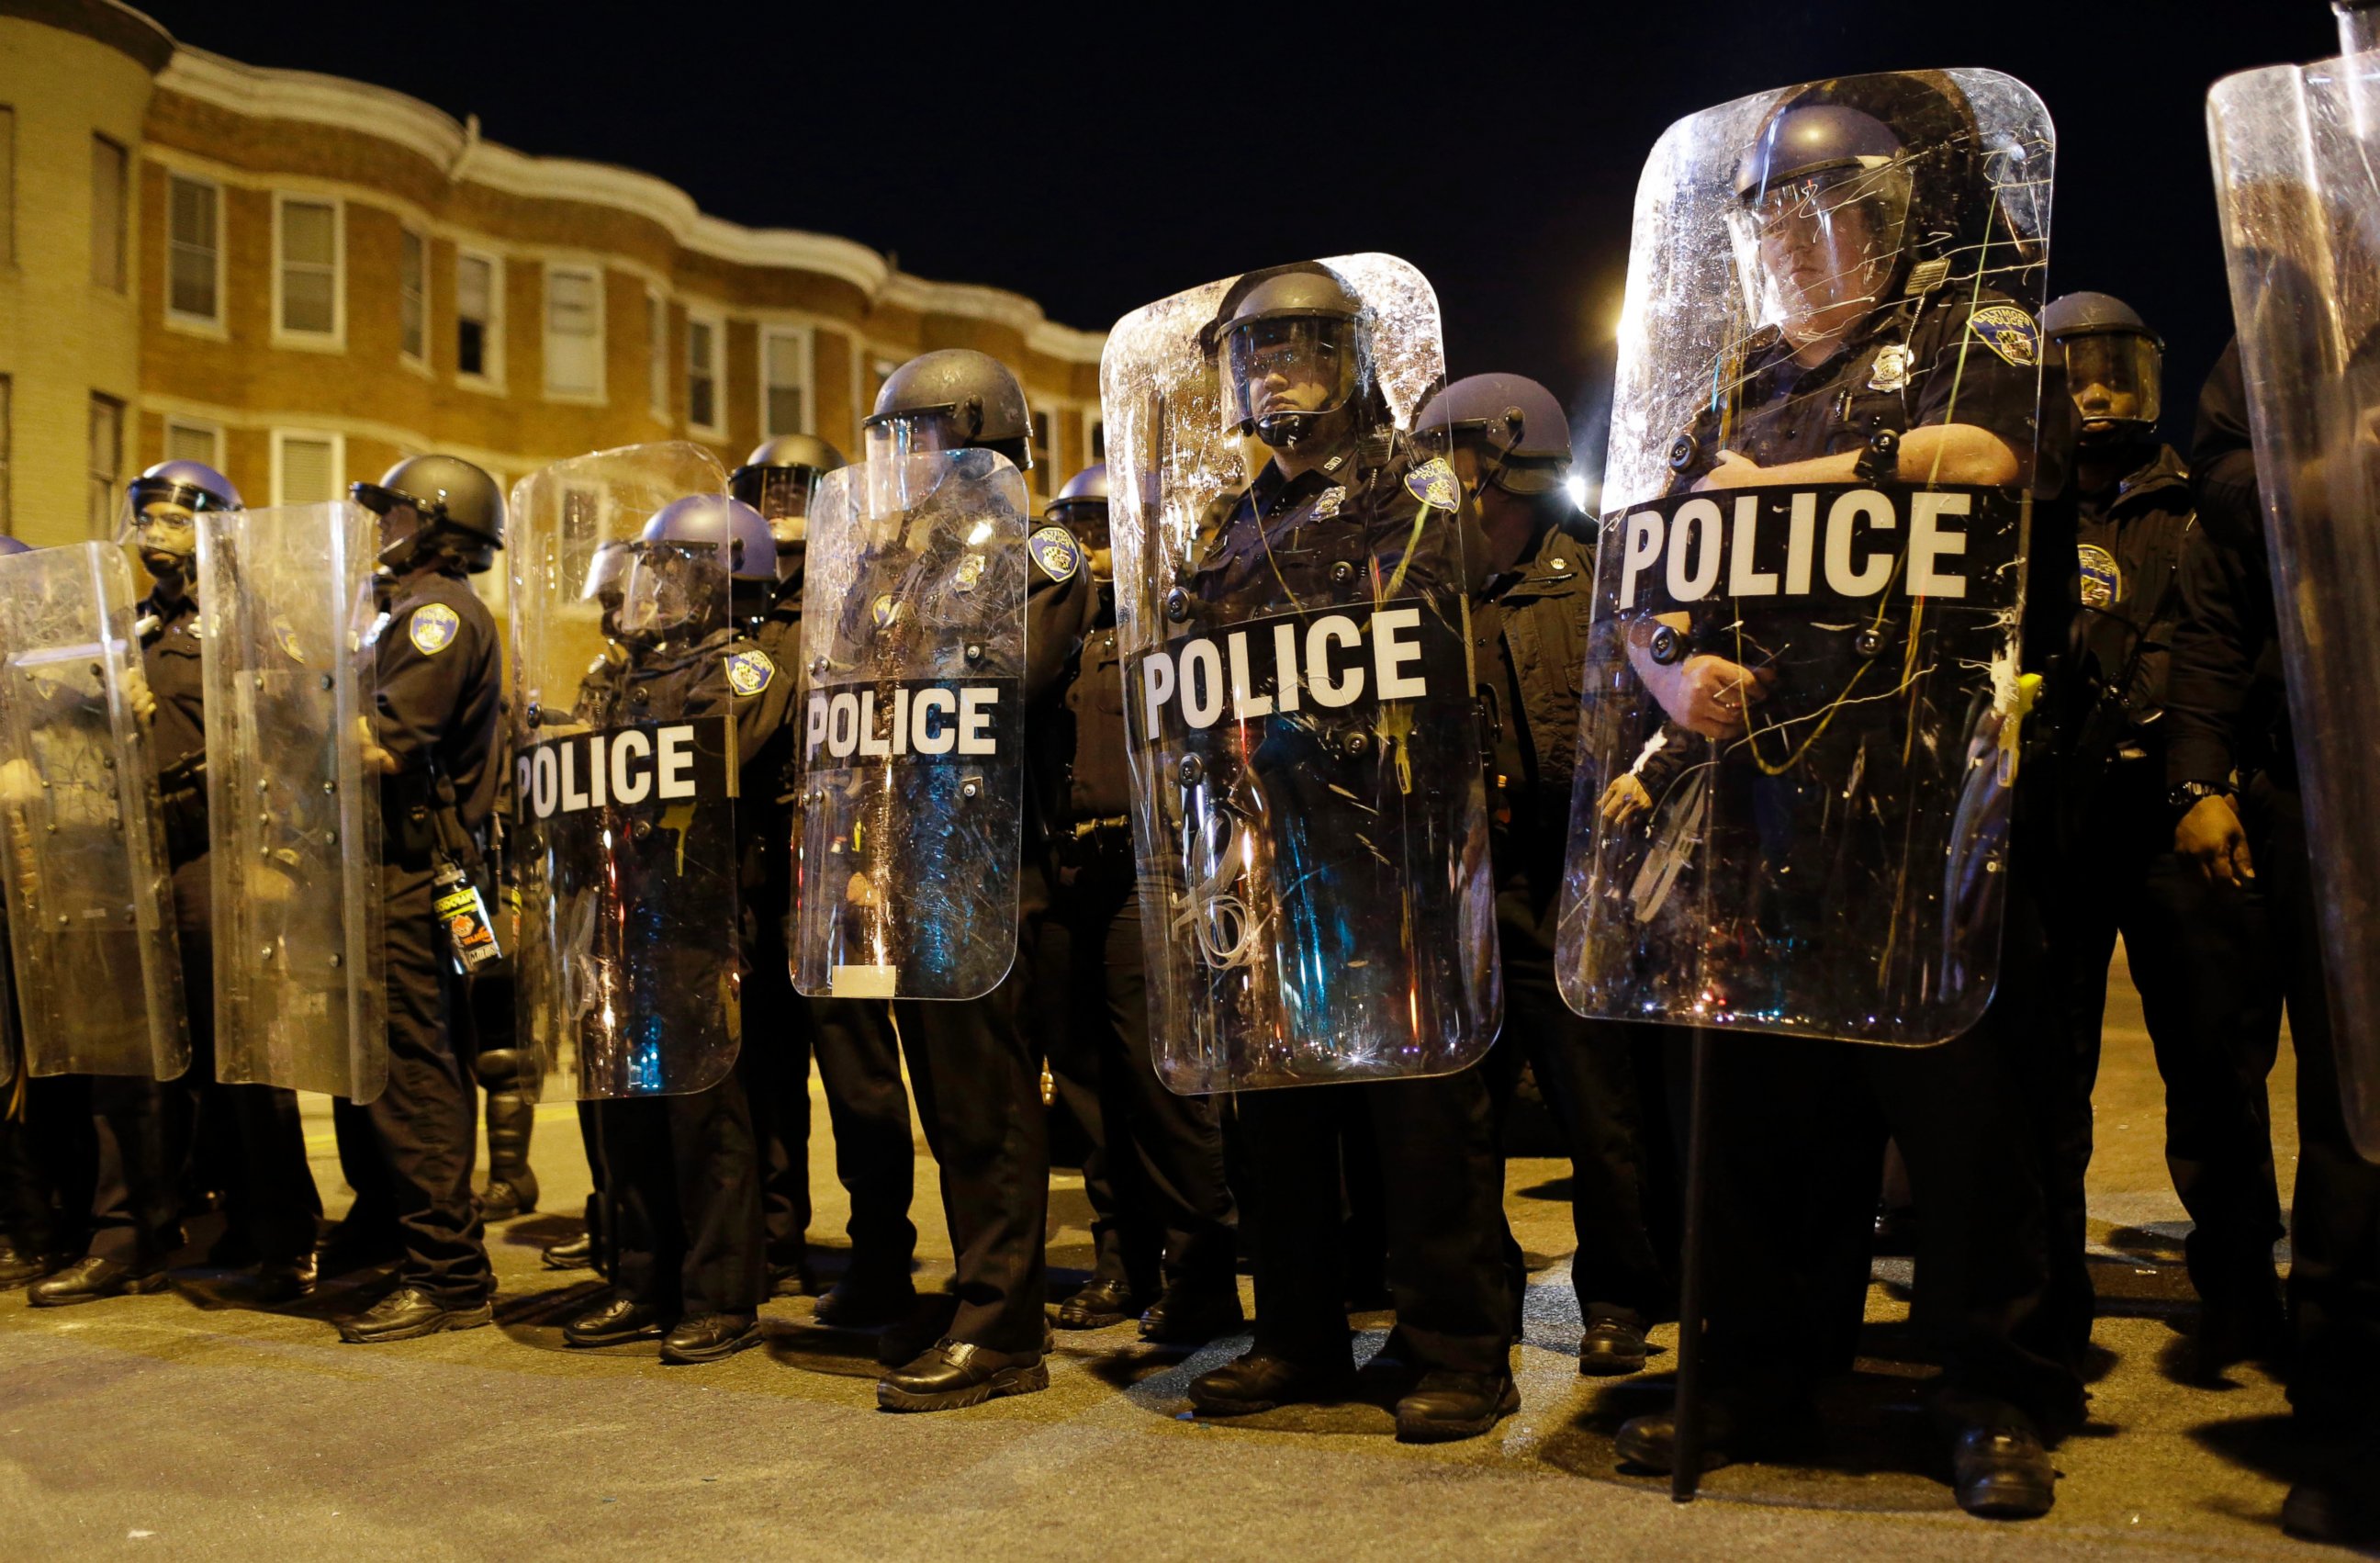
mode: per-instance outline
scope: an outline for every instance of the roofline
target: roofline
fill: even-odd
[[[153,75],[165,66],[176,48],[176,41],[161,23],[118,0],[0,0],[0,15],[11,16],[84,36],[126,55]]]

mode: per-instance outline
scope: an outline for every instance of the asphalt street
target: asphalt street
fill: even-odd
[[[1060,1336],[1048,1392],[954,1413],[903,1418],[875,1409],[872,1340],[814,1326],[808,1298],[770,1304],[767,1347],[710,1367],[662,1367],[650,1345],[586,1354],[563,1348],[559,1323],[597,1293],[587,1276],[541,1270],[539,1247],[569,1233],[588,1183],[570,1107],[542,1106],[535,1149],[544,1209],[491,1233],[502,1288],[497,1327],[376,1348],[340,1345],[330,1321],[370,1296],[338,1288],[282,1313],[246,1307],[231,1276],[180,1268],[169,1292],[48,1312],[0,1296],[0,1557],[293,1559],[880,1557],[2320,1557],[2277,1532],[2288,1459],[2279,1386],[2254,1368],[2193,1383],[2186,1337],[2196,1308],[2180,1260],[2186,1224],[2162,1165],[2162,1096],[2133,996],[2119,970],[2112,995],[2092,1181],[2094,1266],[2103,1306],[2091,1425],[2061,1448],[2058,1509],[2039,1522],[1996,1525],[1961,1516],[1925,1455],[1905,1335],[1907,1262],[1878,1261],[1863,1372],[1832,1400],[1835,1430],[1802,1466],[1741,1465],[1712,1474],[1700,1502],[1675,1506],[1661,1481],[1616,1470],[1609,1435],[1658,1391],[1637,1380],[1585,1381],[1576,1374],[1565,1165],[1539,1159],[1512,1165],[1509,1209],[1531,1265],[1526,1337],[1515,1357],[1524,1406],[1490,1438],[1451,1447],[1399,1446],[1385,1402],[1282,1413],[1223,1426],[1190,1419],[1184,1386],[1245,1340],[1184,1357],[1142,1347],[1131,1326]],[[1052,1198],[1052,1264],[1086,1267],[1091,1252],[1079,1178],[1062,1174]],[[922,1286],[949,1274],[933,1168],[917,1140]],[[844,1214],[821,1105],[812,1154],[818,1219],[832,1264]],[[324,1103],[309,1102],[315,1170],[328,1203],[346,1205]],[[2283,1179],[2293,1176],[2292,1073],[2286,1050],[2273,1084]],[[1675,1331],[1662,1328],[1648,1375],[1666,1370]],[[1364,1315],[1367,1351],[1389,1321]]]

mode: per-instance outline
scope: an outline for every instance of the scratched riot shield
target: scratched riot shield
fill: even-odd
[[[1005,458],[985,449],[880,454],[826,475],[811,505],[805,569],[802,837],[794,957],[796,987],[810,996],[965,999],[990,992],[1013,966],[1016,944],[1024,800],[1023,692],[1028,526],[1024,478]]]
[[[154,756],[140,709],[148,700],[135,624],[136,600],[124,552],[111,545],[94,543],[35,550],[0,559],[0,865],[5,865],[10,939],[28,1073],[178,1077],[189,1064],[189,1040]]]
[[[387,1072],[380,769],[366,762],[360,734],[373,705],[376,519],[357,505],[333,504],[200,514],[198,572],[206,703],[206,770],[213,929],[215,1069],[222,1081],[262,1083],[370,1102],[383,1089]]]
[[[696,1093],[722,1080],[735,1062],[739,1038],[734,728],[717,681],[692,675],[724,642],[731,563],[707,547],[643,542],[644,523],[674,499],[725,492],[725,470],[702,447],[676,442],[624,447],[555,463],[523,479],[513,489],[509,544],[516,812],[509,842],[516,864],[519,908],[516,971],[519,1044],[539,1050],[548,1095],[612,1098]]]
[[[1582,731],[1558,941],[1560,986],[1573,1009],[1596,1017],[1880,1044],[1925,1044],[1951,1038],[1979,1019],[1996,983],[2007,833],[2033,683],[2019,675],[2020,632],[2041,389],[2038,344],[2053,152],[2048,115],[2022,83],[1986,70],[1858,76],[1741,99],[1677,122],[1658,142],[1640,179],[1600,512],[1594,610],[1582,665]]]
[[[2308,67],[2273,67],[2224,79],[2210,93],[2210,133],[2275,595],[2302,793],[2344,1115],[2358,1149],[2380,1161],[2380,827],[2362,792],[2380,753],[2372,694],[2380,678],[2380,54],[2358,53]]]
[[[1125,317],[1111,333],[1101,364],[1117,599],[1155,1064],[1170,1088],[1186,1093],[1450,1073],[1476,1058],[1494,1038],[1501,1017],[1481,743],[1469,658],[1462,488],[1445,458],[1413,436],[1415,411],[1444,377],[1439,309],[1428,282],[1402,260],[1371,253],[1250,273],[1172,296]]]

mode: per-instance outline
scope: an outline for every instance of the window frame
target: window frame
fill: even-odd
[[[13,103],[0,104],[0,268],[14,270],[17,264],[17,108]],[[0,534],[5,534],[5,515],[0,515]]]
[[[271,260],[272,311],[270,339],[273,347],[317,352],[345,353],[347,340],[346,199],[341,195],[276,189],[273,191],[273,226]],[[285,282],[288,264],[285,249],[285,211],[291,203],[330,207],[332,214],[332,329],[326,333],[294,330],[285,325]]]
[[[225,309],[227,276],[225,219],[228,208],[220,180],[172,166],[164,169],[166,182],[164,232],[164,323],[168,327],[218,338],[228,338]],[[213,313],[201,314],[182,311],[174,303],[175,262],[179,243],[174,233],[175,185],[182,182],[209,190],[213,203]]]
[[[603,405],[607,403],[608,290],[605,267],[599,262],[548,260],[542,264],[540,302],[541,391],[544,400],[577,405]],[[557,387],[552,381],[553,353],[553,285],[556,275],[582,276],[593,284],[592,316],[594,326],[594,385],[592,388]]]
[[[727,437],[727,408],[725,361],[727,355],[726,314],[689,305],[686,310],[687,326],[683,359],[686,372],[686,386],[684,405],[686,429],[690,433],[722,441]],[[711,346],[710,365],[704,372],[710,385],[713,421],[700,422],[694,418],[693,389],[696,376],[692,352],[698,324],[708,330]]]
[[[406,367],[426,374],[431,372],[431,346],[434,340],[434,312],[432,305],[432,273],[435,249],[430,230],[409,222],[401,221],[397,262],[397,294],[398,360]],[[404,268],[404,248],[408,238],[419,244],[420,255],[419,299],[421,316],[421,350],[418,355],[407,351],[405,345],[404,311],[406,300]]]
[[[225,469],[225,429],[221,423],[176,414],[167,414],[163,421],[162,459],[176,459],[172,451],[172,440],[176,430],[205,434],[210,441],[212,452],[201,460],[219,472]]]
[[[803,323],[762,323],[759,325],[756,358],[757,405],[759,438],[761,442],[784,434],[813,434],[816,431],[816,375],[814,327]],[[794,387],[801,393],[801,428],[781,429],[772,426],[769,395],[777,383],[771,380],[771,348],[773,341],[789,340],[798,343],[799,378]]]
[[[103,476],[91,462],[91,422],[103,404],[115,409],[115,449],[112,459],[113,471],[104,475],[109,493],[106,516],[103,519],[87,515],[87,523],[92,530],[86,533],[88,540],[112,542],[115,534],[116,513],[122,500],[121,486],[125,480],[125,440],[130,408],[128,401],[94,389],[89,393],[86,407],[86,502],[91,497],[90,485]]]
[[[130,289],[131,259],[129,246],[132,158],[128,148],[107,134],[94,129],[91,137],[92,179],[90,183],[91,245],[90,285],[96,289],[128,298]],[[112,279],[103,278],[99,272],[98,150],[103,146],[114,151],[117,160],[115,231],[113,236]]]
[[[332,465],[334,475],[345,471],[346,467],[346,434],[334,430],[298,427],[274,427],[270,432],[270,487],[272,506],[328,503],[323,500],[292,500],[286,495],[285,459],[286,444],[292,440],[329,442],[332,451]],[[346,489],[341,484],[333,498],[344,497]]]
[[[455,303],[454,324],[457,333],[455,384],[469,388],[502,394],[506,387],[505,331],[506,262],[501,252],[458,245],[455,253]],[[483,262],[489,268],[488,318],[481,323],[483,329],[482,356],[486,367],[477,372],[464,370],[461,366],[459,327],[468,318],[462,310],[460,280],[465,262]]]
[[[13,374],[0,371],[0,535],[13,535]]]
[[[672,334],[669,299],[665,292],[649,284],[646,289],[649,411],[652,418],[666,427],[674,426],[671,407]]]

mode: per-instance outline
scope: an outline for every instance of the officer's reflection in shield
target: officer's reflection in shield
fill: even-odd
[[[1207,782],[1189,797],[1187,868],[1197,935],[1220,991],[1232,991],[1231,969],[1276,958],[1289,1036],[1335,1038],[1332,1063],[1360,1072],[1387,1035],[1378,1018],[1405,1012],[1405,962],[1366,959],[1400,947],[1400,930],[1380,924],[1450,899],[1468,876],[1443,869],[1486,844],[1448,842],[1448,792],[1476,767],[1475,734],[1417,731],[1410,706],[1382,702],[1368,722],[1351,722],[1311,701],[1253,724],[1220,723],[1186,739]],[[1199,619],[1228,626],[1280,615],[1360,611],[1393,599],[1414,603],[1433,617],[1463,595],[1457,527],[1406,487],[1421,458],[1389,412],[1372,357],[1378,322],[1329,268],[1310,263],[1245,276],[1228,291],[1207,336],[1225,439],[1242,442],[1241,470],[1256,473],[1244,491],[1218,500],[1204,521],[1186,590]],[[1461,991],[1460,955],[1451,950],[1412,950],[1439,994]],[[1442,865],[1415,884],[1409,864]]]
[[[1599,811],[1608,826],[1647,825],[1634,912],[1679,950],[1740,950],[1727,999],[1740,1012],[1782,1004],[1786,958],[1839,956],[1878,997],[1956,985],[1966,941],[1959,932],[1993,906],[1978,869],[1996,858],[2007,817],[2004,774],[1983,757],[1998,739],[1997,709],[1973,692],[1973,668],[2009,661],[2006,622],[1929,604],[1901,590],[1898,560],[1891,585],[1867,598],[1816,613],[1810,598],[1714,599],[1699,609],[1640,618],[1628,627],[1627,658],[1661,709],[1633,768],[1609,782]],[[1718,388],[1672,447],[1670,495],[1791,485],[2016,485],[2030,478],[2038,377],[2033,318],[2000,288],[2036,292],[2040,260],[2006,215],[1969,105],[1945,78],[1863,78],[1809,89],[1773,112],[1738,165],[1730,223],[1745,314],[1706,381]],[[1947,926],[1905,926],[1937,898],[1908,876],[1948,862]],[[1927,801],[1946,788],[1956,805]]]

